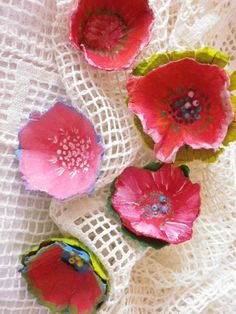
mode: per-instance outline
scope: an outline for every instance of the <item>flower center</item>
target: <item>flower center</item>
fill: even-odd
[[[104,12],[102,13],[96,13],[90,16],[86,22],[83,31],[83,37],[82,42],[88,47],[93,50],[107,51],[110,52],[114,50],[119,45],[121,41],[125,36],[127,32],[127,26],[123,18],[118,15]]]
[[[78,254],[74,253],[70,253],[66,251],[62,254],[61,259],[62,261],[68,265],[74,268],[76,271],[81,272],[83,273],[87,271],[89,266],[88,265],[87,263],[83,261],[83,260]]]
[[[142,196],[138,203],[144,209],[143,216],[143,217],[148,218],[153,218],[159,216],[161,216],[172,213],[171,209],[172,207],[170,203],[170,199],[166,197],[163,193],[154,191],[146,195]]]
[[[201,115],[202,107],[199,100],[195,95],[195,91],[189,90],[187,94],[187,95],[182,96],[175,99],[170,106],[171,108],[168,112],[177,123],[182,124],[187,124],[185,125],[192,124],[200,120],[201,119]]]
[[[90,137],[84,137],[82,138],[79,134],[79,130],[75,128],[68,131],[60,129],[58,134],[53,137],[48,139],[53,145],[55,149],[55,156],[49,160],[52,164],[56,164],[60,166],[57,169],[59,177],[64,173],[65,170],[69,170],[72,178],[76,175],[83,171],[83,172],[87,172],[90,166],[89,162],[92,157],[92,153],[90,151],[91,145],[91,141]]]

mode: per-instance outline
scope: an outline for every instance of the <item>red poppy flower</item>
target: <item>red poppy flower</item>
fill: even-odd
[[[19,159],[19,168],[26,183],[27,187],[31,190],[37,190],[44,191],[53,196],[59,199],[64,199],[77,194],[88,194],[92,192],[101,164],[101,160],[103,149],[100,142],[100,138],[97,136],[91,123],[87,118],[73,108],[65,105],[61,103],[57,103],[43,115],[37,114],[31,115],[31,119],[19,133],[19,148],[17,152]]]
[[[147,0],[139,0],[133,1],[121,0],[117,1],[105,0],[80,0],[76,9],[71,18],[70,33],[70,39],[73,45],[83,51],[86,59],[88,63],[97,68],[107,70],[115,70],[128,68],[137,56],[150,40],[151,30],[154,20],[153,11],[149,8]]]
[[[157,67],[143,76],[139,77],[131,77],[127,84],[127,88],[129,95],[129,109],[140,119],[144,132],[151,137],[155,144],[154,149],[156,157],[163,162],[170,162],[180,147],[187,145],[194,149],[209,149],[218,150],[227,134],[228,128],[233,119],[233,111],[228,88],[229,88],[230,80],[226,72],[217,65],[202,64],[192,58],[185,58],[180,60],[167,62],[166,64]]]
[[[194,184],[185,176],[180,168],[175,168],[168,163],[156,171],[153,171],[131,167],[126,168],[116,181],[111,199],[111,204],[113,209],[119,216],[124,226],[131,232],[139,237],[146,237],[149,239],[161,240],[169,243],[176,244],[181,243],[190,239],[192,235],[192,227],[193,223],[199,214],[200,202],[200,185]]]
[[[78,314],[93,313],[101,303],[105,300],[108,289],[108,280],[106,272],[98,258],[86,248],[78,240],[60,239],[48,239],[22,256],[23,269],[20,271],[27,282],[30,292],[34,294],[38,302],[50,308],[52,312],[57,312]]]

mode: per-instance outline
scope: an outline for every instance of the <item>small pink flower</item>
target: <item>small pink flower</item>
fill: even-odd
[[[38,190],[43,191],[59,199],[65,199],[77,194],[88,194],[92,192],[101,165],[101,161],[103,150],[100,139],[96,134],[94,129],[90,121],[85,116],[78,112],[72,107],[59,103],[57,103],[43,115],[32,113],[31,119],[19,133],[19,148],[17,152],[19,159],[19,167],[23,179],[30,190]]]
[[[80,0],[76,9],[71,18],[70,31],[70,39],[73,45],[84,52],[85,57],[89,64],[97,68],[107,70],[115,70],[129,68],[137,56],[148,43],[151,35],[151,30],[154,20],[154,16],[152,11],[149,7],[147,0],[137,0],[133,1],[121,0],[117,1],[105,0]]]
[[[185,58],[181,60],[169,62],[140,77],[131,77],[127,84],[127,88],[129,95],[129,108],[141,121],[144,132],[151,137],[155,144],[154,149],[156,158],[164,162],[171,162],[175,154],[182,146],[187,145],[195,149],[211,149],[218,150],[227,134],[228,128],[233,119],[233,112],[230,98],[230,94],[228,90],[230,81],[226,72],[218,66],[198,63],[195,59]]]
[[[192,229],[193,223],[199,214],[200,206],[200,185],[194,184],[185,176],[180,168],[175,168],[168,163],[156,171],[145,170],[134,167],[130,167],[126,168],[116,181],[114,191],[111,197],[111,203],[112,207],[119,216],[123,224],[127,229],[138,237],[145,237],[150,240],[152,239],[160,240],[174,244],[178,244],[188,240],[192,237]]]

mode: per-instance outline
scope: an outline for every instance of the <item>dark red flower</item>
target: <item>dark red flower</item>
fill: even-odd
[[[38,301],[42,304],[50,308],[51,312],[58,312],[72,314],[86,314],[93,313],[104,300],[108,291],[108,280],[106,272],[98,258],[86,248],[79,241],[70,239],[48,239],[22,256],[23,269],[21,271],[23,276],[27,281],[30,292],[34,294]]]
[[[107,70],[115,70],[128,68],[133,62],[136,57],[147,44],[150,39],[154,16],[152,11],[149,7],[147,0],[137,0],[133,1],[121,0],[117,1],[107,0],[80,0],[76,9],[71,18],[70,33],[70,39],[73,45],[83,51],[86,59],[88,63],[97,68]]]
[[[131,232],[139,237],[146,237],[149,239],[161,240],[169,243],[176,244],[181,243],[190,239],[192,235],[192,227],[193,223],[199,214],[200,206],[200,185],[194,184],[185,176],[180,168],[175,168],[168,163],[156,171],[145,170],[134,167],[128,167],[123,172],[116,180],[113,194],[111,197],[111,204],[113,209],[119,216],[124,226]]]

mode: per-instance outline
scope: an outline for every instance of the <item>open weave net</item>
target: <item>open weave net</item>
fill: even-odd
[[[99,312],[112,314],[195,313],[219,314],[236,312],[235,292],[236,278],[236,254],[235,249],[236,227],[236,153],[235,146],[229,147],[216,164],[210,165],[195,163],[191,165],[191,177],[194,182],[200,182],[202,187],[202,212],[194,228],[194,236],[191,242],[177,246],[170,246],[158,251],[143,249],[123,236],[117,224],[105,208],[105,201],[109,187],[107,186],[126,166],[133,164],[141,166],[152,158],[144,147],[132,123],[132,119],[124,104],[125,93],[124,86],[129,72],[109,73],[94,70],[86,64],[83,57],[74,50],[68,42],[68,18],[76,1],[62,0],[0,0],[0,168],[0,218],[0,314],[18,313],[41,314],[50,313],[47,309],[38,305],[32,296],[28,294],[25,283],[18,272],[19,264],[19,254],[32,245],[45,238],[58,235],[58,229],[49,217],[49,206],[51,217],[63,233],[78,237],[99,256],[108,270],[111,278],[111,292],[108,300]],[[106,150],[96,192],[92,198],[76,198],[63,204],[53,201],[45,194],[26,191],[22,184],[17,169],[17,163],[14,152],[17,147],[17,132],[32,110],[44,111],[58,99],[69,100],[92,120],[97,130],[102,136]],[[236,68],[236,2],[232,0],[178,0],[151,0],[156,19],[152,41],[139,59],[152,53],[178,49],[196,48],[206,44],[234,56],[229,67]]]

